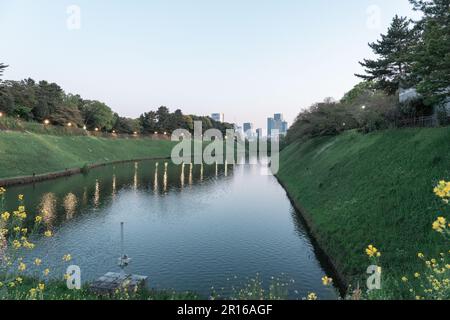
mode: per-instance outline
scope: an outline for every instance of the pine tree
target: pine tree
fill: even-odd
[[[386,34],[381,34],[381,40],[368,45],[379,58],[375,60],[365,59],[360,63],[365,69],[366,75],[355,74],[356,76],[369,81],[374,81],[377,88],[382,90],[391,95],[396,93],[400,85],[406,85],[410,76],[410,50],[414,41],[414,30],[410,26],[412,22],[405,17],[400,17],[396,14]]]
[[[413,5],[415,10],[423,12],[423,18],[417,24],[417,29],[420,34],[420,37],[415,46],[412,54],[414,63],[412,69],[414,78],[418,92],[423,96],[426,103],[430,105],[438,105],[450,98],[450,0],[432,0],[428,1],[416,0],[409,0]]]
[[[2,76],[4,69],[6,69],[8,66],[2,63],[0,63],[0,76]]]

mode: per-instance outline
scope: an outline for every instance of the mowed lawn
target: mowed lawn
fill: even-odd
[[[449,209],[433,194],[433,188],[440,179],[450,180],[450,128],[429,128],[427,129],[414,129],[392,130],[364,135],[356,132],[348,132],[336,137],[317,138],[306,142],[290,145],[282,151],[279,178],[284,183],[290,194],[305,210],[312,222],[312,229],[317,234],[320,245],[336,263],[340,271],[355,285],[358,280],[365,289],[365,274],[369,262],[363,250],[371,243],[382,251],[381,263],[383,267],[382,297],[390,298],[409,297],[408,285],[401,282],[401,278],[405,275],[411,278],[414,272],[422,272],[425,263],[416,257],[419,252],[423,252],[427,257],[440,258],[439,253],[448,253],[450,243],[430,227],[439,215],[449,218]]]
[[[175,143],[169,141],[151,140],[146,138],[126,139],[112,139],[83,136],[66,136],[44,135],[20,132],[8,132],[2,131],[0,135],[0,178],[5,178],[53,172],[73,168],[79,168],[87,164],[103,163],[112,161],[140,159],[154,157],[170,157],[171,150]]]

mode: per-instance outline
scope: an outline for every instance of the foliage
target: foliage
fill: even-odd
[[[414,7],[414,9],[423,13],[423,18],[417,23],[416,28],[420,36],[416,44],[412,53],[413,67],[412,69],[415,82],[418,92],[425,98],[425,102],[429,105],[434,105],[443,103],[449,98],[450,92],[450,0],[434,0],[430,1],[414,0],[410,0]]]
[[[2,76],[4,71],[8,66],[3,63],[0,63],[0,76]]]
[[[81,107],[81,113],[84,119],[84,122],[88,129],[92,130],[96,129],[101,130],[107,130],[107,131],[111,130],[114,124],[114,118],[112,110],[105,104],[101,102],[97,101],[88,101]]]
[[[162,106],[156,111],[150,111],[145,113],[140,116],[139,120],[143,133],[152,134],[156,132],[161,133],[167,132],[166,133],[170,134],[177,129],[185,129],[192,133],[194,129],[194,121],[198,121],[202,123],[202,130],[205,131],[209,129],[217,129],[225,135],[226,129],[233,129],[233,125],[228,123],[223,123],[215,121],[209,117],[190,115],[185,115],[179,109],[172,113],[171,113],[167,107]]]
[[[360,63],[365,69],[366,75],[360,75],[356,75],[364,80],[375,81],[375,86],[389,94],[395,94],[401,85],[404,85],[406,80],[410,77],[411,69],[411,65],[409,56],[411,48],[415,40],[414,29],[411,28],[409,20],[405,17],[399,17],[397,14],[393,19],[392,23],[386,34],[381,34],[381,39],[374,43],[370,43],[369,46],[378,57],[378,60],[365,59]]]
[[[351,114],[350,110],[345,104],[328,99],[322,103],[315,104],[299,114],[294,123],[288,131],[286,139],[288,143],[301,139],[322,136],[336,135],[346,130],[356,128],[357,124],[355,117]]]

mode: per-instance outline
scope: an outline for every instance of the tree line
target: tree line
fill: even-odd
[[[113,111],[109,106],[102,102],[94,100],[85,100],[80,95],[66,94],[59,85],[45,81],[37,82],[31,78],[20,81],[14,81],[8,80],[0,81],[0,113],[12,117],[17,117],[23,120],[62,126],[70,126],[99,131],[129,134],[140,133],[144,134],[165,133],[170,134],[176,129],[182,128],[193,132],[193,121],[202,121],[204,131],[213,128],[223,132],[227,129],[232,129],[234,125],[227,123],[221,123],[205,116],[185,115],[179,109],[171,113],[168,108],[163,106],[154,111],[146,112],[136,119],[123,117]],[[8,66],[0,62],[0,77]]]
[[[368,45],[376,55],[376,59],[365,59],[359,63],[364,69],[364,73],[355,75],[363,80],[350,91],[339,101],[328,98],[323,102],[314,104],[300,113],[288,132],[287,141],[291,142],[300,139],[323,135],[335,135],[345,130],[354,129],[367,132],[395,126],[404,120],[416,117],[437,114],[441,124],[448,124],[448,112],[444,105],[449,102],[450,86],[450,0],[409,0],[414,10],[422,13],[420,20],[416,21],[396,15],[386,33],[381,35],[380,39]],[[403,103],[399,103],[399,90],[415,88],[418,94],[415,99],[411,99]]]

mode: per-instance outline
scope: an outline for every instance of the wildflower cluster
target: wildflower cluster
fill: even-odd
[[[425,266],[425,271],[422,275],[420,272],[415,272],[411,279],[411,280],[406,276],[402,276],[402,281],[409,286],[409,292],[413,295],[416,300],[446,300],[450,295],[450,280],[449,276],[450,270],[450,266],[448,256],[450,252],[444,253],[440,253],[440,257],[437,259],[433,258],[427,259],[423,253],[418,253],[418,258],[422,260]]]
[[[450,197],[450,182],[447,182],[443,180],[438,183],[438,184],[434,189],[434,193],[446,203],[449,203]]]
[[[31,253],[35,246],[32,240],[43,231],[46,237],[50,237],[54,234],[42,224],[42,216],[36,216],[32,222],[28,218],[23,195],[17,197],[19,204],[16,210],[11,213],[7,211],[3,211],[6,190],[0,187],[0,289],[7,289],[7,291],[0,291],[0,299],[4,298],[9,299],[43,299],[46,285],[44,281],[40,280],[42,277],[47,278],[50,273],[50,268],[45,266],[43,272],[37,269],[43,265],[43,260],[37,256],[30,261],[25,261],[24,256],[30,257]],[[66,263],[73,258],[68,254],[61,259]],[[20,287],[26,285],[26,296],[19,294],[25,291]]]

